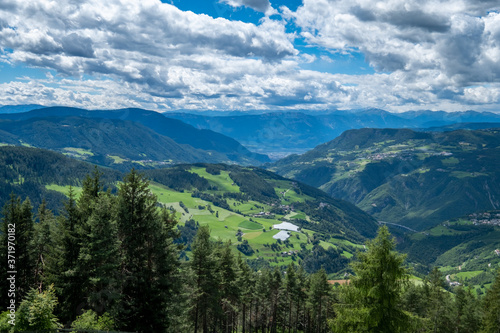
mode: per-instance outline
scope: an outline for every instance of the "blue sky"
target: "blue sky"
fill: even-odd
[[[456,111],[473,110],[500,111],[500,18],[498,1],[448,0],[375,1],[371,0],[303,0],[299,1],[239,0],[194,1],[174,0],[109,0],[53,1],[45,0],[3,0],[0,6],[0,105],[34,104],[75,106],[92,109],[138,107],[162,111],[183,110],[318,110],[380,108],[396,112],[419,109]]]

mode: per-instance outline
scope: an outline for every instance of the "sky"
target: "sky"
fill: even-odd
[[[456,111],[472,110],[500,112],[500,2],[496,0],[291,0],[164,0],[1,0],[0,5],[0,105],[40,104],[48,106],[59,105],[95,109],[110,109],[133,107],[162,111],[189,110],[321,110],[379,108],[394,112],[413,110],[433,110]]]

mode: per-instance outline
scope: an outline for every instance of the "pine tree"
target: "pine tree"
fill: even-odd
[[[286,272],[285,281],[286,300],[288,301],[287,310],[288,321],[287,324],[289,333],[293,326],[293,312],[294,306],[297,307],[299,290],[299,284],[296,273],[295,264],[292,262],[288,267]]]
[[[211,320],[218,312],[219,297],[218,278],[216,267],[217,262],[214,256],[214,244],[210,239],[210,232],[208,226],[200,226],[192,244],[192,258],[190,266],[194,276],[194,284],[193,293],[191,297],[193,310],[191,315],[195,332],[197,333],[200,327],[204,333],[208,333],[211,325]]]
[[[79,198],[78,203],[78,207],[82,220],[85,221],[89,218],[92,213],[95,200],[100,196],[98,195],[102,192],[103,186],[101,182],[102,171],[101,173],[96,165],[92,176],[87,175],[82,184],[82,192]]]
[[[122,298],[119,318],[123,329],[144,332],[165,332],[169,330],[172,324],[168,311],[174,307],[176,299],[172,296],[178,293],[178,247],[174,245],[171,237],[173,220],[165,209],[160,213],[157,204],[157,197],[148,189],[149,183],[143,176],[132,170],[124,179],[119,189],[118,197],[117,216],[118,236],[120,243],[120,272],[122,281],[121,290]]]
[[[113,197],[104,193],[95,200],[92,208],[92,212],[85,224],[86,233],[83,236],[85,241],[82,243],[78,260],[77,269],[84,278],[82,292],[86,299],[86,307],[96,311],[99,316],[108,311],[113,313],[112,309],[116,302],[119,296],[118,291],[118,270],[119,266],[117,229],[115,209],[115,201]]]
[[[246,330],[249,325],[249,320],[251,323],[252,317],[252,297],[254,290],[254,283],[255,283],[252,270],[251,269],[246,261],[242,259],[240,251],[238,255],[237,261],[240,273],[237,278],[237,284],[240,289],[240,298],[239,298],[242,317],[242,333],[246,333]]]
[[[331,287],[328,282],[327,276],[325,270],[322,268],[321,270],[311,275],[311,281],[308,300],[308,306],[311,311],[312,320],[313,324],[312,331],[317,333],[321,332],[325,332],[327,328],[326,325],[329,309],[331,306]]]
[[[462,285],[456,288],[455,299],[453,306],[454,314],[453,322],[455,327],[454,332],[458,333],[473,332],[478,332],[480,327],[480,307],[478,301],[469,289],[465,289]]]
[[[17,272],[16,283],[18,287],[18,297],[24,298],[28,291],[34,286],[35,270],[35,254],[32,241],[34,233],[34,221],[32,212],[33,208],[28,197],[19,208],[19,217],[16,223],[16,260]]]
[[[55,224],[55,219],[51,211],[47,208],[45,199],[43,199],[41,204],[38,209],[37,217],[38,223],[35,224],[33,242],[34,254],[35,276],[35,285],[39,292],[42,292],[44,283],[46,276],[45,268],[48,255],[50,250],[53,245],[52,233],[54,232]]]
[[[436,266],[430,273],[426,282],[427,294],[427,300],[428,304],[427,306],[428,312],[427,316],[430,321],[430,328],[432,332],[451,332],[453,325],[451,317],[453,310],[451,306],[451,302],[450,295],[445,290],[445,281],[443,275]]]
[[[220,330],[224,332],[233,332],[236,325],[237,317],[237,306],[240,295],[240,289],[237,283],[238,267],[235,262],[234,255],[231,250],[231,242],[229,241],[224,244],[217,247],[215,254],[218,262],[217,268],[219,279],[220,307],[222,314]]]
[[[269,296],[271,304],[270,311],[271,309],[270,316],[271,317],[270,328],[272,333],[277,333],[277,328],[279,324],[281,312],[280,310],[283,291],[282,284],[282,276],[281,272],[278,267],[276,267],[270,276],[269,283]]]
[[[345,331],[352,330],[360,332],[364,331],[371,332],[399,332],[405,329],[408,324],[409,318],[399,305],[403,286],[408,279],[408,272],[404,265],[405,256],[394,252],[395,243],[390,234],[387,227],[383,226],[379,230],[377,236],[374,240],[367,243],[367,251],[358,254],[358,260],[352,264],[354,275],[350,286],[342,289],[344,293],[341,297],[342,304],[336,305],[337,316],[332,325],[335,331]]]
[[[494,282],[489,289],[486,294],[484,302],[484,315],[482,323],[482,332],[487,333],[500,333],[500,270],[498,270],[497,275]]]
[[[76,195],[72,187],[69,188],[68,199],[64,204],[64,208],[57,220],[57,224],[56,231],[53,237],[54,244],[47,256],[47,283],[55,285],[56,292],[60,301],[58,309],[59,317],[63,322],[68,324],[73,321],[79,311],[84,305],[84,300],[82,292],[83,277],[77,272],[77,263],[81,246],[82,224],[81,218],[76,201]]]

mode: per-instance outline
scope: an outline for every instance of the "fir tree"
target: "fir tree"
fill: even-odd
[[[326,324],[328,316],[329,309],[331,306],[331,287],[328,282],[327,276],[325,270],[321,268],[321,270],[313,274],[310,279],[311,281],[309,292],[308,303],[311,313],[313,325],[313,332],[325,332],[327,328]]]
[[[200,327],[204,333],[208,333],[211,325],[210,319],[214,317],[218,312],[219,296],[218,276],[215,269],[217,262],[214,256],[214,244],[210,239],[210,232],[208,226],[201,226],[198,231],[192,244],[192,258],[190,266],[194,276],[194,284],[193,293],[191,297],[192,303],[192,319],[195,333],[197,333]]]
[[[120,243],[120,272],[122,281],[121,292],[121,305],[119,317],[123,329],[145,332],[167,332],[171,325],[171,317],[168,312],[175,304],[176,299],[172,296],[177,293],[178,265],[178,248],[170,237],[174,221],[164,209],[161,214],[157,207],[157,200],[148,187],[150,183],[133,169],[124,179],[119,189],[117,213],[118,235]]]
[[[77,206],[75,193],[72,187],[69,188],[68,199],[64,204],[64,208],[57,220],[57,224],[56,231],[53,238],[55,244],[47,256],[47,283],[55,285],[56,292],[60,301],[58,310],[60,319],[65,323],[69,324],[73,320],[84,305],[84,301],[82,291],[83,277],[78,274],[77,267],[77,263],[81,245],[82,225],[81,217]]]
[[[383,226],[379,230],[377,236],[374,240],[367,243],[368,250],[358,254],[358,260],[351,264],[355,274],[349,287],[343,288],[344,295],[341,295],[342,301],[347,303],[337,305],[337,317],[333,322],[334,331],[341,332],[351,330],[362,332],[401,332],[408,326],[409,316],[400,308],[400,299],[403,286],[408,279],[408,272],[404,265],[405,256],[394,252],[395,243],[390,234],[387,227]]]
[[[98,197],[93,205],[92,212],[85,224],[86,233],[82,236],[85,240],[81,246],[78,262],[77,269],[85,278],[82,292],[86,299],[87,306],[101,315],[106,312],[110,312],[119,297],[118,292],[118,270],[119,266],[117,230],[115,208],[115,201],[113,197],[107,194],[103,194]]]
[[[34,258],[35,254],[32,241],[34,233],[34,221],[32,212],[33,208],[28,197],[19,208],[19,215],[16,224],[16,265],[17,272],[16,283],[18,287],[18,297],[24,298],[27,293],[34,285],[35,271]]]
[[[53,244],[52,235],[55,224],[55,219],[51,211],[47,207],[45,199],[43,199],[41,204],[38,209],[37,217],[38,223],[35,224],[33,243],[34,253],[35,277],[35,285],[39,292],[42,292],[44,283],[44,279],[46,279],[46,274],[45,269],[48,254]]]
[[[445,286],[445,281],[443,276],[438,267],[434,267],[430,273],[426,282],[427,294],[427,306],[428,312],[427,316],[430,321],[430,328],[432,332],[448,332],[452,330],[453,325],[451,317],[453,310],[451,306],[451,301],[450,296],[444,288]]]

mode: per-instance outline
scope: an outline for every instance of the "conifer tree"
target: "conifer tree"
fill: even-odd
[[[286,271],[285,282],[286,300],[288,301],[287,308],[287,312],[288,320],[287,325],[289,332],[293,326],[293,317],[294,313],[293,308],[297,306],[298,301],[299,287],[295,266],[296,265],[292,262],[288,267]]]
[[[355,274],[352,279],[350,286],[342,289],[344,293],[341,297],[344,304],[336,305],[337,315],[332,326],[337,333],[351,330],[361,332],[402,332],[408,325],[409,317],[400,307],[400,299],[403,285],[408,279],[408,272],[404,265],[405,256],[394,252],[395,243],[391,236],[387,227],[383,226],[379,230],[375,239],[367,243],[368,250],[358,254],[358,260],[351,264]]]
[[[34,233],[34,221],[32,212],[33,208],[28,197],[19,207],[19,216],[16,225],[16,264],[17,272],[16,283],[18,287],[18,297],[24,298],[27,293],[34,285],[35,272],[34,257],[35,254],[32,241]]]
[[[86,299],[86,307],[96,311],[98,315],[108,312],[113,313],[112,309],[119,297],[118,282],[118,270],[119,266],[117,229],[115,209],[115,201],[113,197],[103,192],[94,202],[91,215],[85,223],[85,228],[86,232],[82,237],[86,240],[82,243],[78,260],[77,270],[84,278],[82,292]]]
[[[218,277],[216,269],[216,260],[214,256],[214,244],[210,239],[210,232],[208,226],[200,226],[192,244],[192,258],[190,266],[194,276],[194,284],[193,293],[191,297],[192,303],[192,319],[195,333],[201,328],[203,333],[208,333],[211,325],[210,319],[214,317],[218,311],[218,300],[219,296],[218,281]]]
[[[270,276],[269,283],[269,287],[270,309],[270,314],[271,320],[270,325],[271,333],[276,333],[280,318],[281,312],[280,314],[280,309],[283,291],[282,284],[282,275],[277,265],[274,270]]]
[[[447,332],[451,331],[453,326],[451,316],[453,310],[451,306],[451,301],[450,296],[444,288],[445,286],[445,281],[443,276],[438,267],[434,267],[430,273],[426,282],[427,294],[427,306],[428,312],[427,316],[430,321],[430,328],[432,332]]]
[[[93,208],[93,204],[97,199],[103,188],[101,181],[102,172],[95,166],[92,176],[87,175],[82,184],[82,192],[79,198],[78,203],[78,207],[82,220],[85,221],[89,218],[92,213]]]
[[[220,308],[222,312],[222,318],[220,328],[221,332],[230,332],[234,331],[235,325],[237,318],[237,310],[238,300],[240,296],[240,289],[237,283],[237,277],[239,272],[234,257],[234,255],[231,250],[231,242],[229,241],[223,244],[219,245],[215,254],[218,262],[217,268],[219,279],[220,304]]]
[[[329,309],[331,306],[331,287],[328,282],[327,276],[325,270],[322,268],[321,270],[311,275],[311,281],[308,300],[308,305],[311,310],[312,324],[312,331],[318,333],[325,332],[327,328],[326,324],[328,316]]]
[[[456,290],[455,295],[455,299],[453,308],[454,312],[454,316],[453,321],[455,327],[454,332],[458,333],[473,332],[478,332],[480,327],[480,305],[477,299],[475,298],[470,289],[466,289],[462,286],[458,286]]]
[[[122,297],[119,318],[122,328],[126,330],[134,330],[142,332],[167,332],[172,324],[168,311],[172,309],[176,300],[172,296],[177,293],[178,263],[178,248],[170,237],[172,229],[170,225],[175,223],[165,210],[161,213],[157,206],[157,198],[148,188],[149,182],[134,169],[126,175],[119,189],[118,197],[117,216],[118,236],[120,243],[120,271],[122,283],[121,288]]]
[[[237,261],[240,273],[237,278],[237,283],[240,289],[240,305],[242,317],[242,333],[246,333],[247,329],[249,323],[248,322],[252,320],[252,297],[254,290],[254,283],[255,283],[252,270],[251,269],[246,261],[242,259],[240,251],[238,255]]]
[[[35,225],[33,241],[35,273],[35,286],[39,292],[42,292],[44,283],[44,279],[46,279],[46,275],[45,268],[48,255],[50,250],[53,245],[52,233],[54,232],[53,228],[55,228],[55,219],[52,213],[47,207],[45,199],[43,199],[38,209],[38,212],[36,217],[38,221]]]
[[[56,292],[60,301],[58,309],[59,317],[63,323],[69,324],[76,316],[78,312],[84,306],[82,292],[83,277],[78,274],[77,267],[77,262],[79,255],[81,245],[82,223],[76,200],[76,195],[72,187],[70,187],[67,200],[64,205],[64,209],[58,217],[56,231],[53,238],[54,244],[47,257],[47,283],[55,285]]]
[[[497,275],[494,282],[489,289],[486,294],[484,302],[484,315],[482,323],[482,332],[487,333],[500,333],[500,270],[498,270]]]

